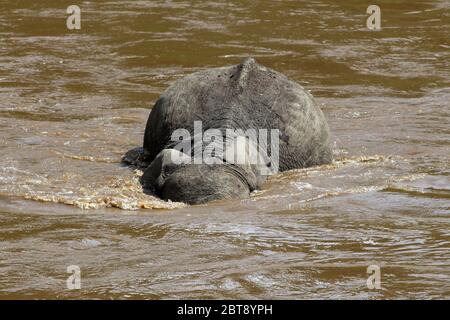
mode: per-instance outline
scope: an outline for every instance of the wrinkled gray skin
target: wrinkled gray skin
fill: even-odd
[[[132,149],[123,158],[124,162],[146,168],[141,179],[144,188],[166,200],[179,201],[191,204],[204,203],[212,200],[232,198],[244,198],[249,196],[250,192],[258,188],[265,179],[259,166],[247,164],[236,165],[227,163],[210,165],[204,164],[174,164],[171,155],[181,152],[173,149],[174,144],[171,140],[172,131],[184,127],[194,136],[194,121],[202,121],[203,131],[210,128],[219,129],[224,133],[226,128],[235,129],[279,129],[279,171],[330,163],[332,159],[329,130],[325,117],[311,95],[301,86],[287,79],[284,75],[260,65],[252,58],[246,58],[239,65],[210,69],[192,74],[176,82],[163,93],[151,111],[146,127],[143,148]],[[192,155],[183,154],[188,161]]]

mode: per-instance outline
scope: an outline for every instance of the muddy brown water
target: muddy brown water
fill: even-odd
[[[369,299],[376,298],[450,298],[450,107],[449,1],[379,1],[382,31],[369,31],[366,26],[368,2],[359,1],[216,1],[42,1],[0,1],[0,299],[27,298],[305,298]],[[331,126],[335,162],[331,165],[287,172],[275,176],[247,201],[224,201],[198,206],[168,203],[143,194],[138,179],[140,174],[120,165],[122,153],[141,144],[146,119],[159,94],[178,78],[204,68],[235,64],[249,54],[265,65],[284,73],[310,90],[320,104]],[[82,11],[82,30],[66,29],[66,7],[78,3]],[[66,287],[67,267],[74,264],[81,268],[81,290],[70,290]],[[381,267],[381,289],[371,290],[366,286],[368,265]]]

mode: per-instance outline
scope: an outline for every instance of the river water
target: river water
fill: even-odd
[[[349,299],[450,298],[450,36],[450,1],[376,1],[381,9],[381,31],[369,31],[366,26],[368,2],[358,1],[194,1],[20,1],[0,1],[0,299],[29,298],[227,298]],[[310,90],[320,104],[330,124],[335,162],[331,165],[287,172],[272,177],[261,190],[245,200],[223,201],[197,206],[165,202],[142,193],[138,180],[141,173],[120,165],[121,156],[128,150],[141,145],[148,113],[161,92],[178,78],[205,68],[237,64],[244,56],[253,56],[260,63],[281,72]],[[81,30],[66,29],[66,7],[77,3],[81,8]],[[81,268],[81,290],[69,290],[66,285],[68,265]],[[368,289],[367,283],[369,265],[380,268],[381,289]]]

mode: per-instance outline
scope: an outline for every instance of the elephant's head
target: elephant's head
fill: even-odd
[[[220,199],[243,198],[248,197],[251,191],[255,190],[266,178],[267,172],[263,171],[260,166],[256,166],[249,163],[245,164],[230,164],[225,161],[219,164],[196,164],[191,161],[191,157],[175,149],[164,149],[157,156],[152,163],[148,166],[143,175],[141,181],[145,189],[149,190],[165,200],[169,200],[183,202],[190,204],[198,204]]]

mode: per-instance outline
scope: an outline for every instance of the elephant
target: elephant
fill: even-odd
[[[300,85],[290,80],[285,75],[260,65],[254,58],[246,57],[238,65],[208,69],[191,74],[177,81],[163,93],[152,108],[145,129],[143,147],[132,149],[122,158],[125,163],[141,167],[144,172],[141,178],[141,184],[145,190],[163,199],[191,204],[199,204],[222,199],[243,199],[248,197],[252,191],[259,189],[269,175],[288,170],[326,164],[332,161],[329,126],[323,113],[311,94]],[[235,160],[241,155],[241,161]],[[255,131],[258,135],[255,140]]]

